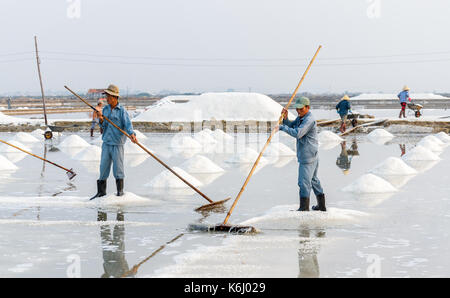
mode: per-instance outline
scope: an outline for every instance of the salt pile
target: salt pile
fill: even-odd
[[[77,135],[72,135],[67,137],[57,146],[60,147],[71,147],[69,148],[78,147],[86,147],[90,146],[86,141]]]
[[[272,143],[268,146],[263,155],[266,156],[284,156],[282,157],[296,156],[296,152],[295,152],[290,148],[284,144],[280,142],[276,143]]]
[[[166,170],[161,173],[152,179],[149,183],[145,184],[145,186],[153,188],[162,188],[166,189],[171,188],[188,188],[190,187],[168,170]],[[202,183],[194,177],[185,171],[178,167],[171,168],[179,175],[189,182],[191,184],[196,187],[201,187]]]
[[[259,153],[253,149],[247,147],[242,153],[238,153],[226,160],[225,161],[226,163],[241,164],[254,163],[258,157]],[[261,157],[260,162],[261,163],[267,163],[267,160],[263,157]]]
[[[222,142],[233,141],[234,139],[232,136],[224,132],[223,130],[219,129],[215,129],[215,130],[211,132],[211,136],[213,136],[218,142]]]
[[[148,137],[144,135],[144,134],[139,131],[135,129],[134,128],[134,132],[136,136],[139,141],[148,139]]]
[[[180,133],[174,136],[171,140],[171,145],[169,145],[173,148],[190,148],[194,149],[198,148],[198,149],[202,148],[202,145],[197,141],[191,137]]]
[[[428,135],[421,139],[424,140],[425,140],[433,142],[442,147],[448,146],[447,145],[447,144],[437,137],[433,135]]]
[[[369,132],[368,137],[371,138],[392,138],[395,136],[384,129],[379,129],[381,128],[373,130],[370,134]]]
[[[23,132],[19,132],[10,140],[14,140],[23,143],[35,143],[40,141],[32,135],[28,133]]]
[[[351,184],[342,189],[345,192],[349,192],[361,194],[364,193],[385,193],[394,192],[398,190],[393,187],[390,183],[383,179],[373,174],[365,174]]]
[[[440,160],[439,156],[434,153],[430,150],[422,146],[418,145],[412,149],[403,156],[402,158],[407,161],[433,161]]]
[[[171,101],[175,99],[180,100],[188,100],[184,103],[165,104],[154,106],[142,113],[133,120],[137,121],[168,122],[176,121],[185,122],[209,120],[243,121],[246,120],[269,121],[274,121],[278,120],[283,107],[278,103],[266,95],[255,93],[230,92],[224,93],[206,93],[196,96],[170,96]]]
[[[428,138],[422,138],[417,144],[417,146],[421,146],[433,152],[437,152],[438,153],[443,151],[443,146],[439,144],[433,140]]]
[[[117,196],[113,194],[97,198],[92,202],[98,206],[141,206],[152,205],[156,203],[151,200],[141,197],[133,193],[129,192],[124,192],[124,196]]]
[[[140,147],[136,144],[132,143],[131,141],[127,141],[124,146],[124,153],[127,154],[148,154]],[[147,148],[151,153],[155,153],[153,151]]]
[[[194,139],[200,143],[203,144],[216,144],[217,142],[217,140],[211,135],[212,131],[208,130],[203,130],[194,134]]]
[[[93,145],[90,145],[74,156],[74,159],[81,161],[99,161],[101,158],[101,148],[97,146]]]
[[[208,158],[201,155],[197,155],[180,165],[181,168],[187,172],[192,173],[219,173],[224,172],[224,170]]]
[[[336,142],[340,142],[345,140],[336,134],[328,130],[324,130],[318,134],[319,142],[321,143]]]
[[[0,155],[0,169],[1,171],[5,170],[6,171],[16,170],[19,168],[2,155]]]
[[[45,131],[41,129],[37,129],[33,131],[30,134],[34,136],[35,137],[39,138],[43,138],[43,136],[45,132]]]
[[[21,153],[25,154],[23,152],[11,146],[1,143],[0,148],[0,152],[11,153]],[[12,140],[13,141],[8,141],[8,143],[22,149],[26,151],[31,152],[31,149],[26,146],[22,143],[18,141]]]
[[[444,132],[440,132],[435,135],[435,136],[443,142],[446,143],[450,143],[450,136]]]
[[[377,166],[372,170],[370,172],[374,174],[386,176],[397,175],[412,175],[417,174],[417,171],[406,164],[401,158],[393,157],[389,157],[382,163]]]

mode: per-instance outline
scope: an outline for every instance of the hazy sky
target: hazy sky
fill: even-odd
[[[0,93],[20,91],[39,93],[39,85],[34,57],[34,35],[38,36],[45,89],[62,90],[65,84],[79,91],[107,86],[111,81],[122,89],[156,92],[165,89],[188,92],[236,90],[269,93],[289,93],[293,91],[312,56],[321,43],[323,48],[300,90],[314,92],[337,92],[350,91],[395,93],[407,83],[413,92],[439,92],[450,91],[448,82],[450,61],[450,0],[316,0],[312,1],[292,0],[172,0],[150,1],[88,0],[0,0]]]

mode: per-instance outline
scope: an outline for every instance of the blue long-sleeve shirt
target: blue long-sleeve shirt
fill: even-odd
[[[347,115],[349,110],[351,110],[351,105],[349,101],[347,100],[341,100],[336,106],[337,112],[338,112],[340,116]]]
[[[287,133],[296,139],[297,156],[298,162],[303,163],[310,163],[315,161],[318,157],[318,142],[317,127],[316,122],[310,111],[305,116],[301,117],[297,117],[293,122],[287,119],[283,120],[283,124],[281,125],[279,129]]]
[[[115,108],[111,112],[111,106],[109,105],[105,106],[102,111],[103,115],[109,119],[115,124],[130,135],[134,134],[134,132],[132,124],[128,114],[124,107],[118,103]],[[113,126],[105,119],[101,125],[103,129],[103,134],[102,138],[103,142],[109,145],[123,145],[127,138],[123,133]]]
[[[398,95],[398,97],[400,101],[400,103],[407,102],[409,98],[409,91],[405,90],[401,92]]]

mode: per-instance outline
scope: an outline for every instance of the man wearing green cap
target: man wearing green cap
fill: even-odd
[[[124,134],[114,127],[107,121],[104,121],[103,115],[131,136],[132,142],[136,143],[137,139],[131,122],[128,113],[122,105],[118,102],[119,96],[119,88],[114,85],[109,85],[107,89],[104,90],[108,105],[105,106],[102,111],[97,111],[98,116],[101,127],[103,129],[102,140],[103,140],[100,167],[100,176],[97,182],[97,193],[92,199],[106,195],[106,181],[110,173],[111,165],[113,165],[113,174],[116,180],[117,192],[117,196],[123,196],[124,178],[124,167],[123,163],[124,157],[124,144],[127,138]]]
[[[310,111],[310,100],[305,97],[297,98],[293,107],[297,110],[298,116],[293,122],[288,119],[288,110],[282,109],[283,123],[279,126],[279,130],[283,131],[295,138],[296,138],[297,157],[299,164],[298,184],[300,188],[299,194],[300,196],[300,207],[297,211],[309,211],[309,206],[311,187],[317,199],[317,205],[311,208],[316,211],[326,211],[325,200],[325,196],[320,181],[317,176],[318,168],[318,144],[317,127],[316,122]]]

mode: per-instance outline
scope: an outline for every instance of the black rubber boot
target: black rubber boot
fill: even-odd
[[[106,180],[97,180],[97,194],[89,200],[92,200],[98,197],[101,197],[106,195]]]
[[[124,192],[123,193],[124,181],[123,179],[116,179],[117,193],[116,195],[119,196],[123,196]]]
[[[312,210],[317,211],[326,211],[325,199],[325,195],[324,194],[320,194],[316,196],[318,205],[312,207]]]
[[[305,198],[300,198],[300,208],[296,211],[309,211],[309,204],[310,198],[308,197],[303,197]]]
[[[93,136],[94,130],[95,129],[90,129],[90,136],[93,137],[94,135]]]

